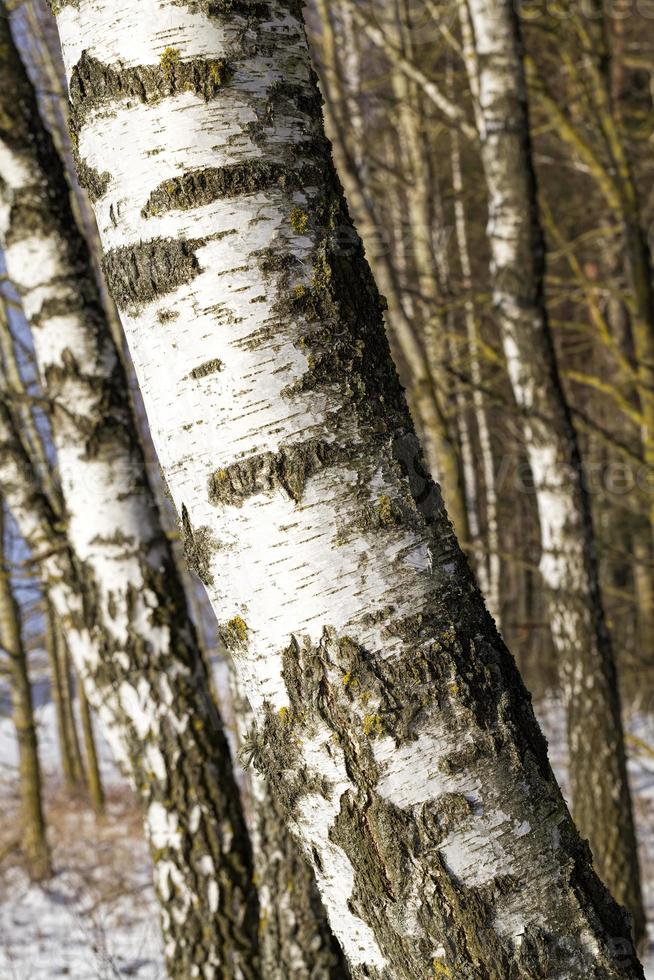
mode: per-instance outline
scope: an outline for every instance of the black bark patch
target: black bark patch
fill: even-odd
[[[339,447],[316,440],[309,440],[295,445],[282,447],[277,453],[266,452],[235,463],[214,473],[210,480],[209,499],[214,504],[228,504],[239,506],[251,496],[281,487],[297,504],[301,500],[308,478],[328,466],[335,464],[342,457]]]
[[[259,0],[171,0],[176,5],[187,9],[192,13],[203,12],[209,16],[219,19],[226,19],[234,17],[239,17],[248,19],[262,19],[267,16],[271,16],[270,3]]]
[[[223,363],[219,358],[214,358],[193,369],[190,373],[190,377],[195,380],[201,379],[221,371],[223,367]]]
[[[173,210],[190,210],[223,198],[237,197],[277,187],[283,190],[305,185],[310,176],[304,170],[294,171],[284,164],[255,159],[217,168],[206,168],[189,172],[163,182],[153,190],[141,214],[146,218]]]
[[[43,302],[38,312],[33,315],[30,319],[30,324],[32,328],[37,328],[52,318],[74,314],[82,315],[86,308],[85,297],[77,293],[68,292],[65,296],[56,297],[51,297]]]
[[[106,65],[85,51],[73,71],[70,84],[70,95],[72,111],[71,121],[74,132],[78,132],[86,113],[95,106],[120,99],[130,98],[149,104],[185,92],[193,92],[208,101],[215,97],[231,77],[232,71],[225,59],[199,59],[183,60],[176,49],[170,48],[163,52],[161,62],[158,66],[147,65],[121,69],[113,65]]]
[[[316,88],[289,82],[282,80],[278,80],[272,84],[268,92],[268,113],[273,117],[278,109],[292,107],[298,110],[301,114],[313,117],[319,116],[322,105],[322,100],[319,92]],[[321,136],[316,138],[316,148],[318,156],[325,155],[328,151],[327,141]]]
[[[208,3],[207,10],[209,16],[217,17],[234,16],[261,19],[271,14],[270,4],[265,2],[256,2],[256,0],[214,0]]]
[[[101,173],[96,169],[90,166],[84,160],[76,159],[78,181],[81,187],[86,190],[91,201],[95,202],[105,194],[111,182],[111,174],[105,171]]]
[[[189,567],[206,586],[211,586],[214,580],[210,570],[211,556],[217,548],[214,536],[210,528],[206,526],[193,529],[186,506],[182,503],[181,512],[181,519],[184,555]]]
[[[8,225],[5,237],[6,246],[33,236],[46,236],[58,230],[58,215],[53,210],[49,201],[43,198],[43,188],[38,184],[16,190],[12,194]]]
[[[103,265],[106,279],[115,301],[123,309],[131,304],[147,304],[195,278],[202,271],[195,253],[201,242],[158,238],[135,246],[120,247],[109,252],[104,259]]]

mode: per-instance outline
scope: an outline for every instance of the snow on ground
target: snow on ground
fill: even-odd
[[[107,799],[107,815],[97,819],[82,799],[71,801],[61,785],[54,711],[46,678],[36,673],[35,696],[40,755],[46,787],[46,812],[55,865],[54,879],[41,886],[30,885],[15,848],[8,851],[17,829],[17,802],[15,790],[17,754],[6,691],[0,690],[0,979],[5,980],[52,980],[69,977],[73,980],[164,979],[163,956],[149,857],[141,832],[141,821],[126,783],[113,765],[107,744],[98,736],[98,749]]]
[[[72,801],[65,795],[60,781],[54,711],[45,674],[36,674],[35,692],[41,756],[46,786],[46,805],[56,872],[53,880],[42,886],[30,885],[13,843],[17,824],[17,801],[15,793],[16,748],[6,689],[0,688],[0,979],[5,980],[54,980],[67,977],[73,980],[164,980],[163,958],[149,860],[142,836],[140,819],[124,781],[113,765],[105,742],[98,738],[103,775],[108,798],[107,815],[97,820],[82,800]],[[646,965],[647,980],[654,980],[654,715],[636,714],[628,721],[631,772],[653,951]],[[542,702],[538,713],[550,743],[550,757],[565,789],[566,760],[563,711],[555,700]]]

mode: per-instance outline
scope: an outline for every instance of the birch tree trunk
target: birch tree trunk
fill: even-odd
[[[616,671],[600,591],[593,526],[576,434],[558,373],[543,294],[544,251],[531,158],[525,88],[517,20],[509,0],[467,0],[476,51],[475,80],[479,93],[478,120],[489,201],[488,232],[491,250],[494,297],[510,379],[518,406],[522,412],[526,447],[534,481],[543,545],[541,572],[548,591],[552,633],[561,664],[567,705],[573,811],[580,832],[589,839],[598,872],[618,901],[632,914],[636,939],[641,940],[645,926]]]
[[[256,949],[257,905],[251,896],[252,872],[249,844],[222,724],[208,692],[208,681],[202,660],[195,657],[187,619],[173,620],[169,628],[175,645],[166,658],[151,643],[140,652],[125,642],[122,650],[102,628],[98,629],[98,593],[89,586],[88,567],[76,558],[45,496],[40,492],[6,406],[0,400],[0,491],[41,568],[59,624],[65,629],[72,656],[116,758],[130,780],[145,810],[145,827],[154,865],[156,890],[162,906],[162,921],[168,970],[174,980],[197,976],[213,978],[222,971],[247,978],[259,978]],[[173,583],[167,565],[161,564],[160,577],[169,588]],[[159,629],[155,604],[152,600],[152,629]],[[180,601],[171,589],[168,602]]]
[[[45,387],[53,402],[51,422],[68,516],[68,535],[81,562],[86,604],[96,642],[94,656],[75,660],[84,682],[114,714],[118,735],[146,814],[146,827],[155,860],[168,969],[173,977],[213,976],[219,969],[246,977],[257,977],[257,909],[249,843],[226,739],[210,695],[207,677],[172,556],[150,488],[126,396],[127,384],[104,318],[85,243],[75,228],[63,167],[48,133],[40,122],[35,97],[11,40],[6,13],[0,14],[0,174],[2,178],[0,226],[8,272],[19,292],[32,330],[37,359]]]
[[[9,397],[18,401],[17,408],[19,413],[22,437],[40,482],[49,498],[54,510],[60,513],[63,509],[60,489],[53,478],[52,469],[48,462],[41,434],[38,429],[33,413],[29,390],[22,376],[6,309],[0,315],[0,350],[3,382]],[[0,298],[0,303],[4,303],[4,298]]]
[[[250,848],[226,739],[209,691],[208,681],[169,544],[162,528],[127,404],[125,378],[105,322],[85,243],[75,227],[63,167],[48,133],[40,122],[35,96],[11,40],[7,15],[0,13],[0,174],[1,178],[0,235],[4,244],[7,269],[22,298],[44,384],[53,403],[51,423],[67,510],[69,538],[82,564],[84,596],[97,642],[95,656],[76,660],[82,679],[111,710],[146,817],[146,827],[155,861],[168,967],[173,977],[212,976],[220,970],[250,978],[258,974],[256,893],[252,879]]]
[[[8,658],[12,705],[12,714],[18,745],[18,773],[21,808],[21,819],[22,849],[30,876],[37,881],[50,877],[52,873],[51,857],[46,835],[46,827],[42,799],[42,784],[31,688],[28,670],[27,655],[22,639],[19,609],[12,590],[9,570],[5,553],[3,503],[0,499],[0,650]]]
[[[54,5],[66,62],[81,174],[93,184],[106,272],[123,320],[164,472],[189,538],[203,542],[204,580],[259,726],[250,749],[310,859],[332,924],[357,978],[510,977],[595,978],[642,977],[624,917],[596,877],[554,781],[524,687],[475,587],[445,515],[440,494],[427,477],[384,333],[380,304],[332,167],[300,12],[295,0],[243,3],[79,0]]]

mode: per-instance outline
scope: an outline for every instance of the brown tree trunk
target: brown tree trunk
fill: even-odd
[[[79,789],[79,773],[76,769],[73,748],[71,744],[70,727],[67,708],[69,703],[67,696],[68,692],[64,688],[66,681],[63,675],[60,661],[58,644],[52,617],[53,613],[46,595],[44,601],[45,635],[45,644],[50,670],[52,699],[56,714],[57,734],[61,766],[66,787],[70,790]]]
[[[12,591],[11,580],[4,547],[4,521],[3,504],[0,499],[0,648],[8,659],[12,701],[12,715],[18,743],[19,767],[19,787],[21,803],[20,825],[23,851],[29,873],[33,879],[39,881],[52,875],[51,858],[47,840],[42,798],[42,784],[31,688],[28,671],[27,656],[22,639],[19,609]]]
[[[67,736],[67,741],[70,746],[74,783],[79,791],[84,787],[86,780],[85,768],[80,744],[77,720],[75,716],[72,670],[69,653],[61,625],[55,616],[52,626],[56,653],[62,683],[61,688],[63,704],[63,713]],[[54,616],[52,608],[50,613]]]
[[[103,814],[105,802],[92,719],[89,703],[81,680],[78,675],[76,685],[79,702],[86,761],[86,773],[87,787],[91,804],[96,814]]]

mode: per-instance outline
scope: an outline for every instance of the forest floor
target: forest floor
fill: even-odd
[[[107,815],[97,819],[83,799],[70,799],[61,785],[53,708],[45,678],[35,685],[41,756],[46,790],[46,807],[56,875],[44,885],[31,885],[24,871],[17,846],[16,748],[6,692],[0,685],[0,977],[4,980],[53,980],[67,977],[73,980],[164,980],[163,957],[148,855],[141,832],[140,818],[125,783],[111,762],[107,746],[99,739],[100,758],[107,794]],[[634,794],[652,944],[645,974],[654,980],[654,715],[633,714],[628,720],[631,777]],[[539,716],[550,742],[551,760],[565,788],[566,766],[563,715],[559,704],[554,699],[540,704]]]

